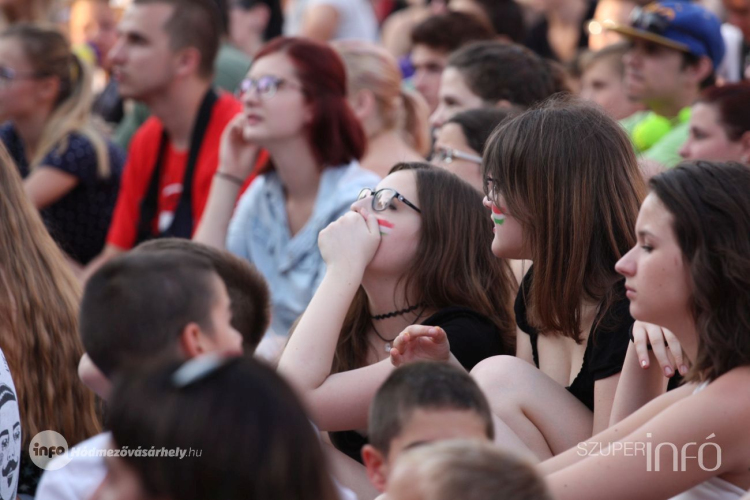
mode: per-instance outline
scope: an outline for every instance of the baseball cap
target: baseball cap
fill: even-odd
[[[721,32],[721,23],[715,15],[703,7],[692,3],[681,1],[654,2],[641,8],[634,9],[629,25],[613,25],[606,27],[629,38],[638,38],[671,48],[692,54],[699,57],[706,56],[712,61],[715,70],[722,61],[725,52],[725,48]]]

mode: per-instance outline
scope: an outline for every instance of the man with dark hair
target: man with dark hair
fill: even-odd
[[[220,137],[226,125],[242,109],[240,104],[232,95],[216,93],[212,87],[213,63],[220,43],[221,25],[216,5],[210,0],[135,0],[125,13],[119,28],[120,39],[110,53],[114,76],[123,97],[135,99],[147,105],[154,114],[137,132],[130,148],[118,198],[104,251],[88,267],[86,276],[108,259],[129,249],[139,242],[156,237],[170,236],[190,238],[206,204],[210,186],[217,168]],[[222,176],[217,182],[233,182]]]
[[[687,2],[670,1],[650,4],[643,8],[635,8],[631,24],[610,27],[631,40],[631,47],[624,57],[625,69],[624,88],[632,100],[645,104],[649,111],[636,113],[621,122],[629,133],[636,149],[643,159],[656,162],[665,167],[671,167],[682,161],[678,151],[688,138],[690,107],[702,89],[713,84],[715,71],[723,59],[725,48],[721,33],[721,25],[719,19],[703,7]]]
[[[398,456],[405,450],[417,445],[445,439],[475,439],[483,441],[492,441],[494,434],[489,404],[478,386],[466,372],[445,363],[420,362],[404,366],[394,371],[383,384],[374,397],[370,410],[368,432],[370,444],[363,446],[362,455],[371,483],[381,492],[385,491],[389,474]]]
[[[412,50],[410,58],[415,71],[412,80],[416,89],[420,92],[427,102],[432,113],[437,107],[441,73],[445,68],[450,53],[470,42],[493,39],[494,35],[489,27],[472,15],[459,12],[448,12],[448,13],[431,16],[416,26],[411,33]]]
[[[554,79],[547,64],[531,51],[519,45],[500,42],[477,42],[466,46],[451,54],[440,80],[439,103],[430,120],[433,127],[438,128],[455,114],[471,109],[504,106],[517,106],[525,108],[544,100],[555,92]]]

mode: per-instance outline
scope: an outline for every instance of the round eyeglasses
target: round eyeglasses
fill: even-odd
[[[358,200],[361,200],[370,196],[372,196],[372,211],[379,212],[383,211],[390,206],[394,198],[402,202],[406,205],[421,214],[421,210],[395,190],[390,188],[384,188],[376,191],[370,188],[363,188],[358,195]]]
[[[248,92],[257,91],[258,95],[261,99],[270,99],[277,93],[278,89],[285,86],[291,88],[301,90],[302,86],[296,83],[286,80],[282,78],[270,75],[266,75],[259,78],[246,78],[241,81],[236,93],[237,97],[241,97]]]

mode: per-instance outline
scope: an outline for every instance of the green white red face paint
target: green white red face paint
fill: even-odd
[[[496,207],[493,203],[492,208],[492,219],[496,225],[501,225],[505,222],[505,217],[506,209]]]
[[[394,224],[383,219],[378,218],[377,220],[379,227],[381,237],[387,235],[391,233],[394,227]]]

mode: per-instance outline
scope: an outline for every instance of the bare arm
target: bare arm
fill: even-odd
[[[324,42],[328,41],[334,38],[340,19],[340,15],[338,11],[335,7],[328,5],[315,5],[306,10],[301,36]]]
[[[651,351],[647,354],[651,359],[650,366],[645,369],[641,367],[635,344],[631,343],[628,350],[612,407],[609,424],[614,425],[633,413],[657,397],[666,392],[668,380],[659,369],[656,359]]]
[[[595,435],[609,427],[610,417],[619,381],[621,378],[621,372],[606,378],[594,382],[594,414],[592,435]]]
[[[79,179],[75,176],[67,173],[55,168],[40,166],[33,170],[23,183],[26,194],[36,208],[41,209],[53,204],[74,189],[79,183]]]

